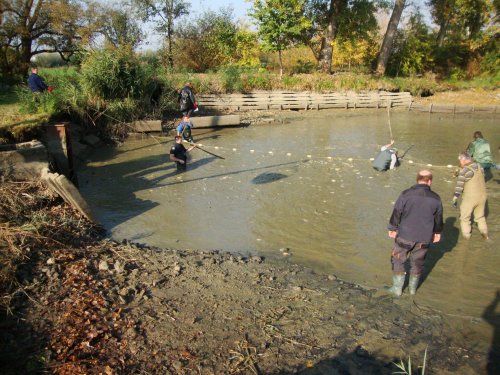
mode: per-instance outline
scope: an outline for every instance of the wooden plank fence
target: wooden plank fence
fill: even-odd
[[[415,111],[433,113],[440,113],[463,114],[493,114],[497,115],[500,114],[500,106],[495,105],[483,106],[466,105],[456,104],[423,104],[411,103],[409,107],[409,111]]]
[[[300,109],[305,110],[314,109],[318,110],[328,108],[366,108],[395,107],[401,106],[410,107],[412,100],[411,94],[407,92],[394,93],[382,91],[364,92],[365,93],[345,92],[320,93],[310,92],[268,91],[255,91],[257,92],[224,94],[201,94],[197,95],[197,101],[200,107],[211,109],[245,111],[243,110]]]

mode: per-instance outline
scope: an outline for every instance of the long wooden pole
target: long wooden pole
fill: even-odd
[[[390,133],[390,137],[391,141],[394,140],[392,130],[390,116],[390,107],[391,105],[389,100],[387,103],[387,108],[388,124]]]
[[[190,142],[187,143],[189,143],[193,146],[199,149],[204,152],[221,159],[225,160],[225,158],[223,157],[206,150],[203,148],[202,147]]]

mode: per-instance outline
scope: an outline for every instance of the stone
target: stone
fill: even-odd
[[[109,263],[108,265],[107,261],[103,260],[99,262],[98,269],[101,271],[105,271],[109,270]]]

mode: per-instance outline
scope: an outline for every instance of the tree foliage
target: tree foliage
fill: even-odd
[[[131,12],[125,9],[109,9],[108,13],[107,11],[109,22],[105,23],[103,27],[103,35],[105,36],[106,42],[115,47],[128,48],[132,50],[141,42],[144,37],[144,35],[136,21],[131,15]]]
[[[24,74],[33,56],[47,52],[58,52],[63,59],[67,60],[79,49],[81,45],[89,43],[95,36],[97,31],[101,26],[96,16],[97,6],[93,3],[75,0],[0,0],[0,7],[2,11],[2,17],[0,25],[0,68],[3,75],[15,76]]]
[[[388,61],[392,51],[394,39],[396,35],[397,30],[401,17],[403,11],[405,6],[406,0],[395,0],[394,7],[383,39],[378,58],[376,72],[380,75],[384,75],[386,71]]]
[[[300,39],[302,34],[312,26],[311,20],[304,16],[305,6],[304,0],[254,0],[252,12],[250,14],[257,22],[259,28],[258,32],[262,42],[262,46],[264,50],[278,52],[280,64],[280,77],[283,73],[283,67],[281,55],[282,51],[287,49]]]
[[[370,45],[375,44],[378,28],[377,21],[375,17],[375,13],[382,3],[365,0],[308,0],[306,6],[306,15],[312,22],[312,26],[308,34],[303,34],[306,39],[302,41],[311,48],[318,62],[318,68],[325,72],[331,72],[332,61],[335,60],[334,64],[339,67],[339,61],[344,60],[347,56],[333,56],[334,53],[342,53],[348,51],[347,44],[353,45],[361,41]]]
[[[468,70],[473,64],[480,66],[484,57],[498,54],[498,44],[493,41],[498,38],[498,1],[486,0],[429,0],[428,4],[431,8],[431,12],[434,22],[440,26],[436,38],[437,46],[434,52],[436,64],[436,69],[446,75],[455,69]],[[476,68],[465,75],[476,75],[481,70]]]
[[[219,12],[207,11],[203,13],[195,19],[177,30],[176,46],[175,50],[176,54],[176,59],[181,62],[183,66],[195,71],[203,71],[217,68],[224,65],[236,62],[238,58],[237,52],[238,38],[238,32],[236,24],[232,20],[232,11],[229,7],[221,10]]]
[[[387,74],[398,76],[410,76],[418,74],[422,74],[433,69],[433,47],[435,42],[433,37],[424,21],[421,13],[417,12],[411,16],[408,22],[403,29],[399,30],[395,38],[393,50],[388,63]]]
[[[81,67],[81,81],[84,92],[90,97],[105,100],[123,99],[128,97],[133,98],[140,98],[146,81],[144,75],[145,73],[136,55],[124,49],[117,49],[113,48],[109,49],[100,50],[89,53],[84,60]]]

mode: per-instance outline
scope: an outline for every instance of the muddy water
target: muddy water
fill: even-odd
[[[429,167],[435,175],[433,188],[443,199],[446,226],[441,243],[433,247],[428,256],[426,276],[418,292],[418,302],[451,315],[480,317],[500,286],[500,176],[498,170],[487,184],[489,199],[488,225],[493,242],[484,242],[475,229],[469,242],[459,237],[458,211],[450,206],[455,180],[453,174],[458,152],[465,148],[475,130],[481,130],[490,143],[499,163],[500,130],[497,119],[413,114],[398,112],[391,115],[391,128],[398,148],[402,152],[412,145],[399,169],[382,173],[373,170],[369,159],[375,156],[380,145],[387,143],[390,137],[385,111],[355,113],[334,111],[315,113],[278,124],[216,130],[202,129],[194,132],[194,138],[208,150],[225,158],[219,159],[199,150],[194,150],[186,173],[178,175],[168,157],[170,138],[150,138],[140,141],[130,141],[120,147],[99,150],[79,173],[81,190],[98,217],[116,240],[125,238],[155,246],[174,248],[214,249],[279,256],[284,248],[291,254],[288,259],[363,285],[379,288],[391,280],[390,261],[391,240],[387,237],[386,226],[395,201],[402,190],[414,184],[417,170]]]

